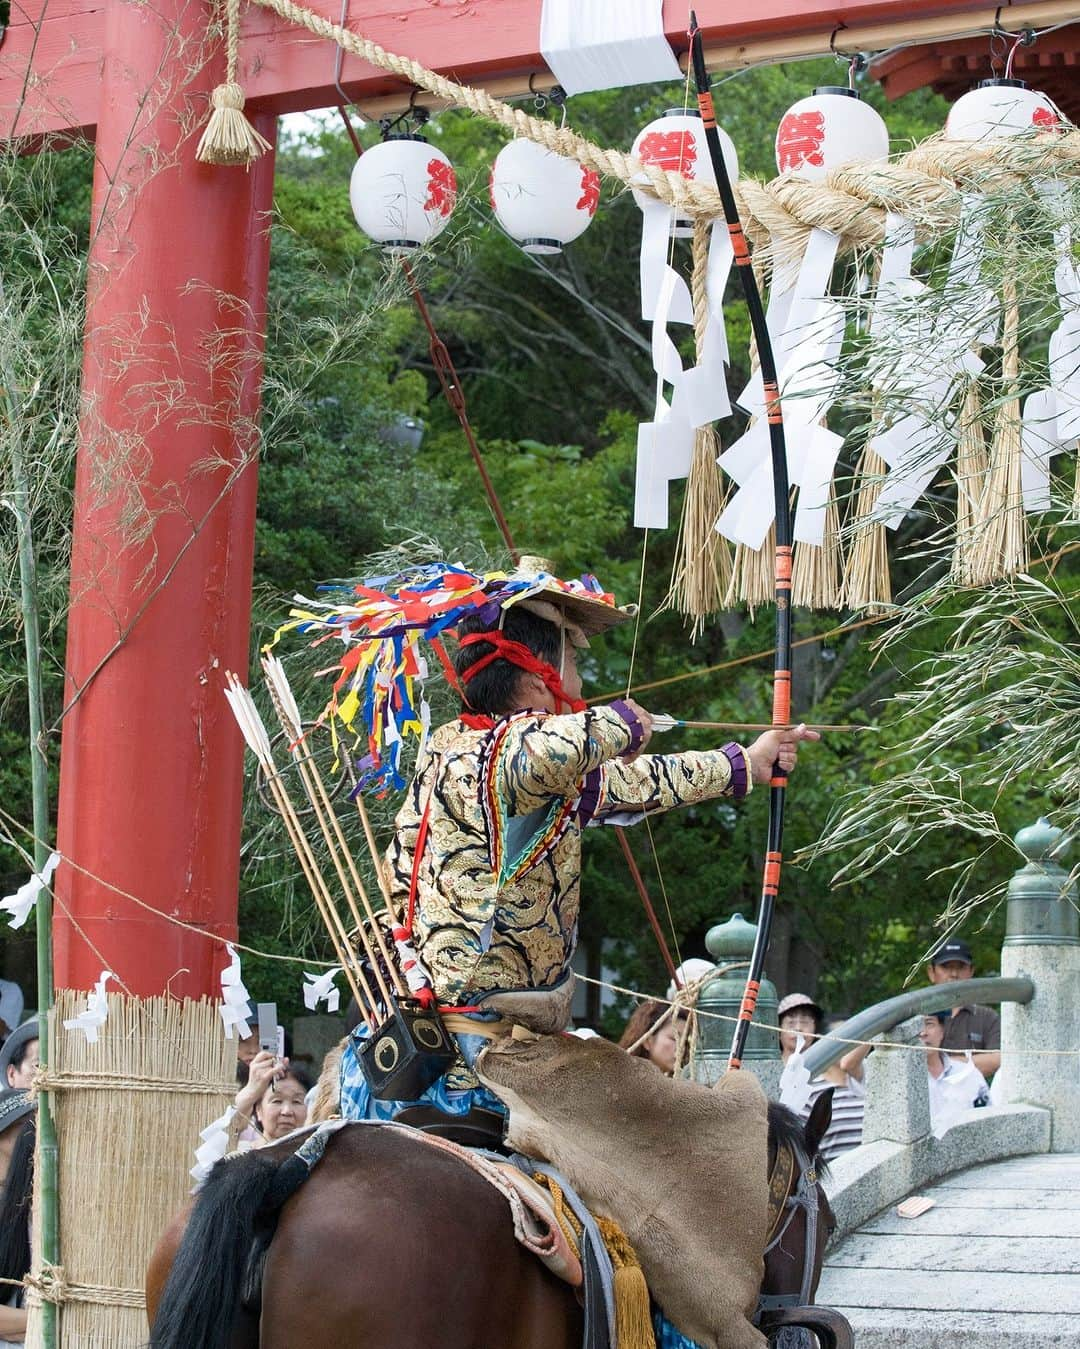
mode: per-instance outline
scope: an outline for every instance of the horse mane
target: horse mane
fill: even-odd
[[[769,1141],[771,1150],[784,1146],[807,1153],[807,1142],[805,1134],[805,1122],[787,1107],[771,1099],[768,1103],[768,1119]],[[821,1156],[819,1149],[815,1149],[814,1155],[808,1158],[820,1177],[828,1174],[828,1165]]]
[[[279,1170],[279,1158],[254,1151],[217,1162],[198,1197],[172,1265],[151,1331],[148,1349],[229,1349],[246,1257],[256,1233],[258,1217]]]

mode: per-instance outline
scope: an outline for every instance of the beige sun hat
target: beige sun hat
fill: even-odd
[[[588,646],[587,638],[635,617],[638,611],[637,604],[616,605],[612,594],[603,591],[595,577],[587,576],[571,581],[563,581],[556,575],[550,560],[534,555],[522,555],[509,579],[535,579],[538,584],[535,592],[510,601],[505,608],[517,604],[567,630],[575,646]]]

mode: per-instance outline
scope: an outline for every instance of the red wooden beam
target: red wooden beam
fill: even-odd
[[[876,51],[924,31],[932,39],[991,25],[998,7],[974,0],[785,0],[696,0],[695,6],[713,68],[827,50],[833,33],[840,49],[868,45]],[[92,133],[97,121],[101,74],[105,51],[105,0],[16,0],[0,57],[0,137],[53,135],[71,129]],[[540,0],[351,0],[346,24],[391,51],[407,54],[430,68],[463,81],[523,88],[530,74],[550,78],[538,49]],[[250,6],[243,15],[242,76],[251,109],[279,113],[329,106],[338,100],[333,79],[335,48]],[[402,82],[349,57],[345,59],[343,84],[350,97],[361,105],[408,98]],[[1028,0],[1001,8],[1002,22],[1011,27],[1068,18],[1072,0]],[[689,0],[665,0],[665,30],[675,51],[685,53]],[[337,22],[341,12],[339,0],[312,0],[312,7]],[[189,5],[193,31],[209,16],[199,6]],[[132,25],[147,21],[137,5],[126,10]],[[184,58],[196,65],[201,56],[196,48]]]

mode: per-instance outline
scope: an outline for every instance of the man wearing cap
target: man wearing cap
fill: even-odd
[[[988,1080],[1000,1068],[1000,1016],[992,1007],[974,1004],[964,1004],[952,1008],[941,1049],[954,1055],[971,1050],[975,1065]],[[927,968],[928,981],[935,984],[971,979],[974,975],[973,957],[969,945],[962,940],[950,939],[937,950]]]
[[[437,634],[453,628],[459,645],[449,674],[463,701],[460,716],[426,736],[386,856],[392,903],[407,916],[408,934],[442,1008],[487,1009],[501,992],[551,995],[552,1031],[567,1025],[571,963],[577,940],[582,831],[587,825],[635,823],[649,814],[725,795],[741,799],[757,783],[768,783],[776,760],[786,772],[794,767],[799,741],[819,738],[803,727],[766,732],[746,748],[734,743],[709,751],[644,755],[652,730],[649,712],[628,697],[590,708],[583,700],[577,655],[591,637],[633,616],[633,607],[619,608],[591,577],[561,582],[540,559],[523,559],[516,573],[481,576],[458,568],[425,569],[405,588],[357,587],[361,604],[336,607],[328,626],[349,626],[371,670],[380,667],[370,634],[399,642],[377,685],[355,677],[348,685],[351,707],[367,707],[373,754],[391,737],[374,733],[395,715],[379,698],[411,664],[400,644],[422,634],[445,665]],[[475,1104],[502,1109],[470,1069],[484,1039],[457,1029],[462,1056],[425,1095],[424,1101],[459,1115]],[[371,1100],[351,1042],[342,1059],[342,1114],[391,1117],[400,1103]]]

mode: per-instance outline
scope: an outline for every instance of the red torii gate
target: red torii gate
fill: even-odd
[[[219,944],[161,918],[155,909],[217,936],[236,936],[242,758],[241,740],[222,695],[223,669],[247,670],[256,481],[254,426],[258,416],[273,170],[272,152],[248,172],[196,164],[193,150],[224,60],[219,43],[207,44],[207,7],[192,0],[160,0],[153,6],[118,0],[16,0],[0,57],[0,136],[35,146],[76,130],[95,137],[96,152],[61,764],[58,846],[68,863],[57,873],[56,984],[89,989],[104,965],[116,970],[135,994],[213,995],[223,963]],[[1076,16],[1073,0],[994,5],[947,0],[695,0],[712,68],[819,53],[884,48],[905,40],[929,42],[992,27],[1055,24]],[[505,95],[551,79],[538,50],[540,0],[352,0],[349,27],[442,73]],[[240,75],[256,127],[272,142],[277,114],[336,104],[333,48],[253,7],[245,13]],[[395,78],[347,56],[342,73],[343,90],[369,112],[404,106],[410,93]],[[688,4],[666,0],[664,26],[675,53],[685,55]],[[337,21],[334,0],[313,0],[313,7]]]

